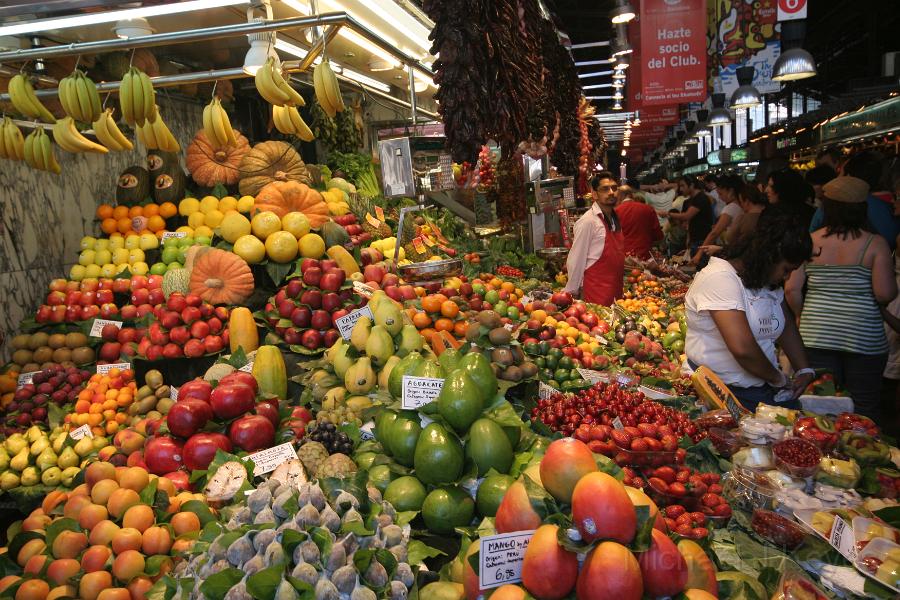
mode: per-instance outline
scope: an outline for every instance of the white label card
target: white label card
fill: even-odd
[[[187,236],[187,232],[180,232],[174,231],[176,232],[164,232],[161,239],[164,243],[167,239],[174,238],[183,238]]]
[[[280,465],[285,462],[298,458],[295,449],[291,443],[286,443],[274,447],[251,454],[243,459],[246,460],[252,460],[254,464],[254,475],[262,475],[273,471]]]
[[[178,399],[178,388],[174,387],[175,386],[170,386],[170,398],[177,401]]]
[[[248,363],[243,366],[239,369],[237,370],[245,372],[252,373],[253,365],[254,365],[254,361],[249,361]]]
[[[620,430],[625,429],[620,417],[617,416],[613,421],[612,424],[613,428],[617,430]]]
[[[92,337],[100,337],[103,328],[107,325],[114,325],[120,329],[123,325],[123,321],[116,321],[101,319],[95,319],[90,330],[89,335]]]
[[[335,324],[344,340],[349,340],[351,335],[352,330],[357,321],[363,316],[367,316],[370,320],[374,319],[373,314],[370,308],[367,306],[351,312],[343,317],[336,320]]]
[[[24,385],[32,383],[33,377],[38,371],[33,371],[31,372],[22,373],[18,376],[17,385],[19,387],[23,387]]]
[[[79,440],[85,437],[92,438],[94,437],[92,432],[89,426],[86,424],[81,426],[74,430],[70,431],[69,435],[72,439]]]
[[[115,369],[122,370],[131,369],[131,363],[108,363],[110,364],[98,365],[97,364],[96,371],[97,374],[107,374],[110,370]]]
[[[601,381],[605,382],[608,381],[608,376],[605,374],[595,370],[589,369],[580,368],[576,369],[583,379],[591,383],[596,383]]]
[[[858,553],[852,528],[842,517],[836,517],[831,533],[829,543],[851,562],[855,561]]]
[[[529,530],[488,536],[480,538],[479,559],[479,584],[482,589],[488,589],[511,583],[521,582],[521,570],[525,552],[535,531]]]
[[[361,295],[366,298],[371,298],[375,290],[367,284],[361,282],[355,281],[353,283],[353,289],[356,293]]]
[[[538,397],[541,399],[549,399],[557,391],[552,387],[544,382],[540,382],[538,388]]]
[[[432,402],[437,398],[440,393],[445,381],[443,378],[434,378],[403,376],[402,383],[402,407],[405,409],[416,409]]]
[[[371,420],[360,426],[360,439],[364,441],[370,440],[374,439],[374,435],[373,431],[374,427],[374,421]]]

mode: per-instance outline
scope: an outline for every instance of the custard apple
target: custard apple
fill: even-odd
[[[310,441],[302,445],[297,452],[298,457],[303,464],[309,476],[315,476],[321,466],[329,457],[328,451],[322,443]]]
[[[320,466],[315,475],[319,478],[324,478],[328,477],[343,478],[353,474],[357,471],[357,465],[348,455],[337,453],[329,456]]]

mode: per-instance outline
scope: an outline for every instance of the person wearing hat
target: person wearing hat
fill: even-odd
[[[841,175],[823,186],[823,226],[812,234],[814,250],[811,261],[793,273],[786,287],[786,297],[794,313],[800,315],[799,329],[811,366],[817,369],[827,369],[832,372],[838,385],[845,388],[854,402],[856,412],[877,420],[883,371],[887,361],[888,349],[881,310],[897,296],[897,288],[891,251],[886,240],[873,231],[867,217],[867,201],[869,186],[863,179]]]

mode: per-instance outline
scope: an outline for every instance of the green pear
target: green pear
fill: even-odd
[[[77,466],[71,466],[62,470],[61,478],[62,476],[62,485],[68,487],[72,487],[75,477],[80,473],[82,469]]]
[[[0,489],[7,491],[20,485],[20,479],[19,475],[15,473],[10,471],[5,471],[0,477]]]
[[[41,482],[45,485],[54,487],[59,485],[62,479],[62,472],[60,468],[56,466],[52,466],[43,472],[41,476]]]
[[[50,447],[49,438],[44,437],[32,442],[31,446],[29,451],[31,455],[35,457],[41,454],[45,449]]]
[[[51,435],[51,446],[56,453],[58,454],[62,452],[66,441],[66,436],[58,436],[54,439]]]
[[[42,472],[52,467],[57,467],[58,457],[51,447],[47,446],[38,456],[35,461],[37,466]]]
[[[13,456],[19,453],[24,448],[28,447],[28,442],[23,435],[19,433],[15,433],[6,440],[4,445],[9,454]]]
[[[25,447],[10,460],[9,467],[18,472],[21,472],[28,467],[30,456],[27,447]]]
[[[26,486],[32,486],[37,484],[40,480],[40,476],[38,471],[36,467],[27,467],[21,474],[21,485]]]
[[[79,461],[79,457],[72,447],[65,447],[60,455],[56,464],[62,469],[66,469],[77,465]]]
[[[94,448],[92,438],[84,437],[77,441],[74,447],[74,450],[77,455],[82,458],[93,452]]]
[[[0,471],[6,470],[9,467],[10,457],[7,451],[0,446]]]
[[[33,444],[35,442],[40,438],[45,437],[45,433],[36,425],[32,425],[26,432],[25,436],[28,441]]]
[[[97,436],[92,439],[93,447],[95,450],[99,450],[109,445],[110,445],[108,438],[104,436]]]

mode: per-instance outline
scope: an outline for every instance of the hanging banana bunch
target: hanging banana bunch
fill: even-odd
[[[54,156],[51,140],[42,127],[38,127],[25,138],[23,148],[23,156],[24,160],[29,167],[40,170],[52,172],[56,174],[60,173],[61,169]]]
[[[255,76],[255,84],[258,91],[265,100],[274,106],[305,106],[305,102],[301,95],[295,90],[290,85],[283,77],[274,57],[269,57],[264,65],[259,68]]]
[[[9,81],[8,88],[10,99],[13,105],[19,112],[28,117],[36,119],[40,119],[48,123],[55,123],[56,119],[44,105],[38,99],[30,82],[26,76],[20,73],[16,75]]]
[[[283,134],[288,135],[294,135],[307,142],[313,141],[315,137],[311,130],[303,120],[295,106],[281,106],[273,105],[273,119],[276,129]]]
[[[214,97],[208,105],[203,109],[203,129],[204,133],[215,149],[227,146],[236,143],[236,138],[227,114],[218,98]]]
[[[105,109],[92,124],[95,135],[100,143],[112,151],[128,151],[133,150],[133,143],[121,132],[112,116],[112,109]]]
[[[96,143],[88,139],[81,134],[76,127],[73,117],[67,116],[57,121],[52,128],[54,140],[64,150],[71,153],[93,152],[103,154],[108,153],[108,149],[104,146]]]
[[[148,149],[159,149],[168,152],[180,152],[180,145],[164,122],[157,106],[154,119],[146,121],[143,127],[136,127],[136,134],[139,141]]]
[[[0,158],[12,160],[24,160],[24,138],[20,130],[9,117],[4,117],[0,125]]]
[[[135,67],[131,67],[124,76],[120,84],[119,93],[120,105],[124,121],[132,126],[137,125],[143,127],[146,120],[154,118],[155,113],[155,92],[147,74]]]
[[[98,119],[102,110],[98,91],[94,82],[81,71],[76,69],[73,73],[60,81],[58,90],[59,98],[63,108],[67,115],[82,123],[92,123]]]
[[[314,69],[313,76],[314,86],[316,97],[319,103],[328,116],[333,118],[338,112],[342,112],[345,108],[337,79],[332,69],[328,60],[324,58]]]

